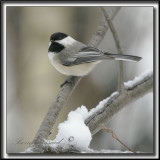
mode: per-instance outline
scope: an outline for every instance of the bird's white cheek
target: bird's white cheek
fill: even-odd
[[[73,45],[76,41],[72,38],[69,36],[67,36],[67,37],[61,40],[57,40],[54,42],[56,42],[63,45],[64,46],[69,46]]]

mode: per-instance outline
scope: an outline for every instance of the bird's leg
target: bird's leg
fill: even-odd
[[[70,83],[74,82],[73,81],[72,77],[74,76],[70,76],[60,85],[61,89],[65,84]]]

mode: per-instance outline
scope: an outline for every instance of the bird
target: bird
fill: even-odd
[[[132,61],[136,62],[141,61],[142,57],[135,56],[133,55],[129,55],[115,54],[104,51],[101,51],[101,50],[91,46],[89,46],[83,43],[76,40],[70,36],[64,33],[60,32],[56,32],[51,35],[50,38],[49,46],[48,51],[48,56],[50,60],[52,65],[61,73],[65,75],[72,76],[84,76],[89,74],[98,63],[105,60],[115,60]]]

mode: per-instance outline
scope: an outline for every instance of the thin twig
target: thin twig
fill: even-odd
[[[115,42],[116,46],[117,49],[119,54],[122,54],[122,52],[119,39],[118,36],[118,35],[114,26],[111,20],[110,19],[110,18],[107,12],[104,7],[101,7],[101,9],[109,26]],[[121,61],[119,61],[119,73],[118,86],[118,90],[121,94],[122,90],[123,92],[125,88],[124,87],[123,72],[123,62]]]
[[[119,139],[113,131],[105,126],[104,124],[100,124],[100,127],[110,133],[111,133],[113,138],[119,142],[128,150],[134,153],[137,153],[131,149],[127,146],[121,141]]]

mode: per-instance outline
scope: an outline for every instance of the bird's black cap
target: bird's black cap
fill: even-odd
[[[50,37],[50,41],[52,41],[61,40],[67,37],[68,35],[64,33],[59,32],[52,34]]]

